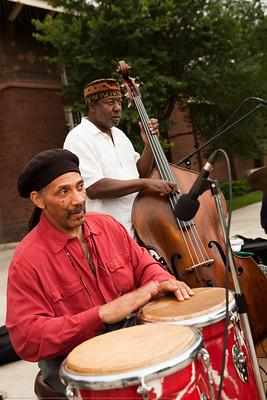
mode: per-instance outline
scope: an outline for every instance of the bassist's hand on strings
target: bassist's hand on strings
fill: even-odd
[[[159,137],[159,127],[158,120],[155,118],[151,118],[148,123],[149,128],[151,133],[156,136]],[[140,134],[145,145],[148,144],[148,140],[147,135],[145,131],[142,123],[140,122],[139,121],[140,133]]]
[[[146,183],[146,184],[143,190],[149,192],[159,193],[160,196],[166,196],[172,193],[178,192],[177,191],[177,187],[176,183],[160,179],[149,179]],[[159,131],[158,126],[159,128],[158,120],[155,118],[151,118],[148,122],[148,124],[151,134],[156,136],[159,137]],[[146,147],[147,147],[146,152],[146,159],[148,156],[148,152],[152,154],[148,138],[142,123],[141,122],[139,123],[140,129],[140,133]]]
[[[157,193],[161,196],[166,196],[173,193],[173,194],[177,192],[177,184],[169,181],[167,181],[160,179],[144,179],[143,181],[144,185],[142,191],[149,192]]]

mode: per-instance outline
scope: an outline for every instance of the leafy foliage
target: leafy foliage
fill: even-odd
[[[252,189],[247,181],[248,180],[237,180],[232,182],[232,193],[233,197],[238,197],[253,191],[253,189]],[[229,183],[225,183],[227,182],[220,184],[220,188],[223,193],[225,198],[228,200],[229,198]]]
[[[182,99],[189,107],[194,129],[206,139],[212,136],[215,132],[245,98],[252,96],[262,97],[267,91],[267,43],[266,39],[267,23],[259,0],[135,0],[96,0],[91,3],[85,0],[58,0],[51,3],[65,7],[66,13],[51,17],[42,22],[35,20],[36,38],[42,42],[52,44],[57,51],[50,61],[67,68],[69,80],[69,84],[64,90],[64,95],[76,109],[83,109],[82,88],[87,82],[101,77],[110,76],[120,78],[116,70],[118,61],[124,59],[132,68],[132,75],[139,75],[144,84],[141,89],[144,103],[149,115],[157,117],[160,121],[163,135],[169,125],[169,117],[176,101]],[[256,113],[220,139],[220,146],[230,153],[242,157],[260,158],[266,151],[267,130],[265,111]],[[125,107],[121,124],[134,142],[139,132],[137,125],[138,117],[136,111]],[[256,102],[248,99],[233,117],[233,121],[255,106]]]

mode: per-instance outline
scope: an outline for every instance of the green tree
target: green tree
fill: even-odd
[[[96,0],[92,3],[82,0],[56,0],[52,4],[64,6],[67,13],[58,14],[55,18],[49,17],[43,22],[35,21],[37,39],[45,43],[50,43],[56,50],[56,55],[49,60],[68,69],[69,86],[64,89],[65,98],[77,109],[82,109],[83,102],[81,94],[83,86],[91,80],[107,76],[120,78],[116,70],[118,61],[124,59],[132,68],[132,76],[138,75],[144,84],[141,88],[143,100],[149,115],[159,117],[163,136],[169,124],[169,117],[177,100],[182,99],[190,108],[194,128],[206,139],[212,136],[215,132],[245,98],[252,96],[262,97],[267,92],[266,69],[267,60],[266,43],[266,21],[260,1],[223,0]],[[219,144],[231,154],[248,157],[260,158],[265,150],[266,120],[264,111],[255,114],[230,133],[221,138]],[[137,122],[139,118],[135,110],[127,108],[123,114],[122,125],[135,142],[138,136]],[[256,105],[255,101],[246,101],[233,118],[235,119]]]

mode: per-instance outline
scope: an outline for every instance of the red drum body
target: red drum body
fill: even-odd
[[[210,390],[205,365],[203,361],[206,351],[203,347],[203,339],[199,330],[183,326],[163,324],[152,324],[150,325],[141,325],[122,329],[98,336],[83,343],[75,348],[64,361],[60,369],[60,374],[62,382],[67,385],[66,394],[69,399],[103,399],[135,399],[198,400],[211,399],[209,391]]]
[[[225,288],[212,288],[207,287],[193,289],[195,295],[188,300],[179,303],[174,296],[170,297],[163,297],[149,303],[140,310],[138,318],[141,323],[159,323],[178,324],[200,328],[204,341],[204,346],[208,353],[210,358],[211,375],[214,385],[214,391],[217,399],[221,376],[223,355],[226,311]],[[228,332],[226,348],[226,358],[222,390],[221,395],[221,399],[234,400],[255,400],[259,399],[255,380],[248,353],[244,339],[242,330],[240,329],[238,315],[235,310],[235,301],[232,293],[230,292],[229,300],[230,322],[228,325]]]

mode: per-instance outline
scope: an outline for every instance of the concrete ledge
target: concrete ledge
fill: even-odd
[[[9,243],[6,243],[0,244],[0,251],[4,250],[13,249],[17,246],[19,242],[13,242]]]

